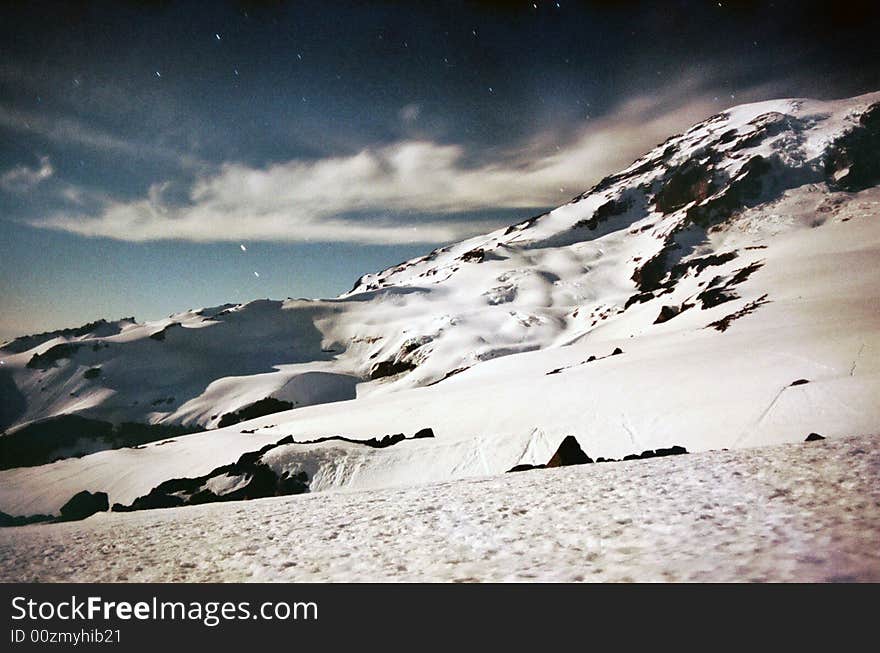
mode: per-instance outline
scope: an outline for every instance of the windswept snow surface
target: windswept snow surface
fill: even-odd
[[[877,433],[880,421],[880,189],[860,172],[857,147],[842,154],[838,139],[857,130],[878,129],[880,93],[839,101],[782,100],[734,107],[669,140],[566,205],[525,222],[446,247],[359,280],[351,292],[332,300],[259,301],[182,313],[156,323],[115,322],[77,331],[15,340],[0,349],[0,417],[8,437],[47,418],[72,413],[99,420],[213,429],[160,442],[0,472],[0,510],[15,515],[54,513],[78,490],[104,491],[124,505],[170,478],[199,476],[290,435],[299,443],[335,435],[361,440],[430,427],[436,436],[377,450],[352,443],[290,444],[274,448],[262,460],[276,471],[306,471],[312,491],[403,486],[499,473],[519,463],[544,463],[566,435],[574,435],[589,456],[615,457],[678,444],[692,451],[801,441],[810,431],[833,437]],[[270,396],[296,408],[216,430],[222,417]],[[82,453],[110,446],[97,440]]]
[[[860,437],[626,462],[585,465],[426,485],[416,488],[327,493],[131,513],[101,513],[81,522],[0,529],[0,581],[150,581],[716,581],[880,581],[880,437]]]

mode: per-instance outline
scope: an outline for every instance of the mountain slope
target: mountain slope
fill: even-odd
[[[621,172],[556,210],[361,278],[351,292],[332,300],[264,301],[186,312],[149,325],[127,321],[8,343],[0,352],[5,426],[2,466],[47,462],[56,457],[168,437],[163,429],[132,434],[118,425],[129,421],[188,430],[215,427],[255,413],[234,414],[270,396],[272,406],[291,410],[141,448],[110,451],[36,467],[0,471],[0,510],[18,514],[55,511],[76,489],[107,490],[113,501],[130,502],[168,478],[198,476],[291,434],[297,442],[277,447],[262,457],[277,472],[307,471],[312,490],[382,486],[500,472],[518,463],[545,462],[564,436],[573,433],[590,456],[617,456],[676,443],[694,450],[800,440],[812,430],[831,436],[877,432],[880,421],[880,224],[877,219],[880,206],[880,93],[839,101],[782,100],[735,107],[671,138]],[[311,445],[299,443],[336,434],[359,440],[399,432],[410,434],[428,425],[438,437],[376,450],[337,441]],[[47,419],[73,413],[117,430],[95,436],[92,422],[46,432]],[[24,462],[15,458],[36,441],[49,443]]]
[[[433,582],[444,581],[529,582],[629,581],[644,582],[877,582],[880,578],[880,555],[875,544],[880,517],[880,450],[876,436],[693,455],[620,464],[590,465],[406,488],[276,498],[244,503],[95,516],[83,522],[0,530],[0,582]]]

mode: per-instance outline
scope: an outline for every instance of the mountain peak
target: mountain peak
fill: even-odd
[[[434,250],[429,254],[373,274],[363,275],[346,296],[387,287],[446,283],[465,265],[509,257],[511,251],[569,247],[600,239],[626,228],[649,232],[662,244],[656,253],[670,246],[669,238],[691,228],[712,229],[751,206],[779,199],[787,190],[809,183],[826,183],[830,187],[857,190],[878,182],[872,174],[856,185],[846,183],[843,164],[834,164],[834,154],[853,140],[867,140],[859,151],[863,166],[871,164],[877,129],[864,125],[876,115],[880,92],[845,100],[826,102],[802,99],[773,100],[736,106],[717,114],[662,143],[618,173],[607,176],[588,191],[552,211],[499,230]],[[675,244],[684,257],[690,252],[677,240]],[[688,232],[684,237],[692,240],[695,234]]]

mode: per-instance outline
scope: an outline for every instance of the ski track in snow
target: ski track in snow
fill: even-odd
[[[741,444],[744,439],[754,430],[761,426],[774,407],[777,403],[784,392],[792,386],[788,385],[785,385],[775,394],[770,402],[760,415],[751,429],[747,429],[734,441],[733,446],[735,447]]]
[[[850,377],[854,376],[855,370],[859,359],[865,346],[865,343],[862,343],[856,356],[853,361],[852,365],[849,372]]]
[[[541,470],[398,489],[337,492],[123,514],[103,513],[81,522],[0,529],[0,581],[801,581],[880,581],[880,478],[880,435],[696,454],[658,459]]]

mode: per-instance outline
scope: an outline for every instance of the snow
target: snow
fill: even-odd
[[[529,222],[447,246],[379,273],[364,275],[352,292],[330,300],[267,300],[183,312],[146,325],[123,321],[105,331],[50,337],[3,348],[3,380],[10,377],[23,399],[23,411],[10,417],[8,433],[46,417],[74,412],[97,419],[186,425],[212,429],[141,447],[100,452],[36,467],[0,470],[0,510],[12,514],[54,513],[79,490],[107,491],[111,502],[129,503],[166,479],[198,476],[289,435],[301,443],[336,434],[359,440],[431,427],[436,436],[377,449],[341,442],[283,445],[265,457],[275,471],[307,471],[312,491],[332,493],[412,486],[500,473],[519,463],[544,463],[567,434],[575,435],[589,456],[614,457],[677,444],[698,451],[801,441],[814,430],[830,438],[878,433],[880,420],[880,188],[851,193],[831,191],[823,178],[826,149],[880,94],[839,101],[782,100],[736,107],[666,142],[601,187]],[[687,227],[687,206],[661,214],[645,193],[674,167],[707,150],[721,153],[716,173],[729,183],[754,156],[773,157],[776,189],[712,230]],[[637,291],[633,274],[664,248],[671,233],[679,245],[674,263],[712,254],[736,254],[729,260],[686,272],[662,295],[626,306]],[[216,430],[220,417],[268,397],[291,402],[296,409]],[[729,279],[751,265],[756,271],[735,287],[736,299],[703,309],[696,297],[717,279]],[[81,348],[44,370],[26,366],[34,356],[66,342]],[[759,134],[756,119],[784,126],[737,150],[721,134]],[[766,302],[721,332],[708,326],[764,298]],[[586,223],[611,200],[627,205],[591,230]],[[408,372],[370,379],[376,363],[415,365]],[[694,305],[666,322],[655,323],[663,306]],[[101,367],[99,380],[82,376],[91,367]]]
[[[89,582],[314,581],[378,582],[389,581],[708,581],[880,581],[880,552],[876,546],[880,517],[880,437],[873,436],[695,454],[641,461],[597,464],[526,472],[398,489],[326,493],[130,513],[101,513],[81,522],[0,529],[0,582],[40,581]]]

